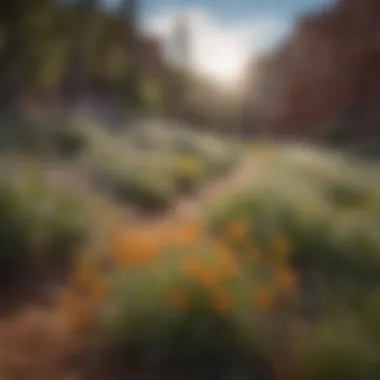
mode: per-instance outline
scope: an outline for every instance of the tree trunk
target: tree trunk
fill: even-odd
[[[0,112],[3,114],[13,113],[13,112],[17,106],[18,97],[21,87],[22,74],[20,65],[23,40],[23,34],[21,22],[21,16],[20,7],[16,5],[8,11],[10,13],[4,16],[4,21],[7,37],[1,50],[0,57]]]
[[[86,78],[87,75],[85,62],[86,58],[84,53],[92,15],[97,6],[97,0],[79,0],[77,5],[78,9],[78,18],[77,29],[73,35],[73,43],[71,53],[68,60],[66,70],[63,86],[63,101],[66,106],[70,106],[79,102],[86,90],[88,84]]]
[[[120,12],[125,19],[129,29],[127,42],[131,53],[130,56],[131,62],[130,71],[126,73],[126,80],[124,84],[128,89],[129,99],[133,107],[139,108],[141,104],[141,91],[140,46],[137,15],[138,9],[138,0],[124,0],[122,2]]]

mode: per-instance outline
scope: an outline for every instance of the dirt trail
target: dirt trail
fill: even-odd
[[[197,219],[202,218],[204,211],[226,195],[231,194],[248,185],[253,181],[254,173],[258,172],[259,166],[255,164],[256,158],[252,152],[248,152],[243,155],[235,167],[230,173],[217,179],[205,186],[196,194],[184,197],[178,200],[172,209],[164,215],[157,218],[146,219],[142,219],[141,223],[148,228],[154,228],[157,226],[169,225],[188,219]]]
[[[44,306],[32,303],[14,316],[0,317],[0,380],[65,380],[78,379],[73,374],[74,369],[67,364],[67,359],[70,353],[70,345],[74,340],[69,331],[67,322],[60,314],[56,306]],[[252,153],[246,153],[235,168],[227,175],[206,186],[199,194],[183,198],[178,201],[173,209],[162,217],[141,220],[145,228],[154,228],[176,223],[187,218],[197,218],[201,217],[203,209],[222,196],[232,192],[250,182],[256,165]]]

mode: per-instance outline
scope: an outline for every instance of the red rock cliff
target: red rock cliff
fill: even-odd
[[[265,123],[268,129],[280,134],[302,135],[316,137],[325,137],[331,134],[335,128],[342,128],[353,137],[360,136],[380,135],[380,0],[340,0],[329,8],[315,14],[308,15],[298,22],[290,39],[277,51],[267,58],[263,69],[258,71],[257,75],[261,80],[256,92],[266,94],[257,102],[257,96],[253,103],[258,108],[268,101],[271,105],[265,116]]]

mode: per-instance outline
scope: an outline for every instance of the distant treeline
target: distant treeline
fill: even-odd
[[[39,103],[47,107],[60,106],[72,108],[85,102],[110,107],[135,109],[184,118],[197,123],[204,124],[230,123],[234,121],[236,107],[226,107],[227,101],[209,86],[198,79],[165,61],[160,41],[137,33],[136,23],[139,1],[133,0],[121,0],[118,9],[110,12],[101,7],[99,0],[81,0],[65,1],[43,0],[5,0],[0,3],[0,106],[3,112],[20,105]]]

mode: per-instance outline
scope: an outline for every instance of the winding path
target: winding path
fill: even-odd
[[[66,380],[77,379],[72,367],[66,363],[73,340],[68,328],[67,322],[54,306],[47,307],[32,302],[15,315],[0,317],[0,380]],[[156,228],[177,223],[187,218],[201,218],[203,210],[221,197],[247,185],[252,181],[253,173],[257,168],[254,155],[249,152],[244,154],[233,170],[227,175],[218,179],[207,185],[197,194],[179,199],[171,210],[164,215],[154,218],[139,218],[134,222],[143,224],[144,228]]]

